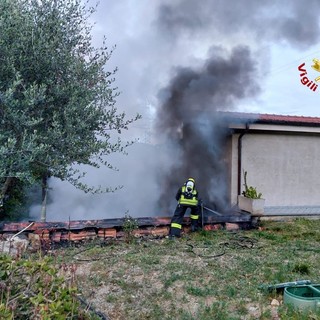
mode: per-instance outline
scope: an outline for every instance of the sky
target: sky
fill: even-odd
[[[189,173],[195,175],[207,189],[221,190],[221,194],[215,190],[215,197],[207,192],[206,197],[211,204],[223,197],[224,190],[219,151],[220,142],[212,111],[230,111],[309,116],[320,116],[320,88],[314,91],[301,83],[301,72],[297,69],[303,62],[309,80],[313,81],[320,73],[312,68],[313,59],[320,59],[319,36],[320,1],[316,0],[267,1],[245,0],[232,1],[212,0],[101,0],[96,11],[90,18],[93,25],[92,33],[94,46],[100,46],[104,35],[113,52],[106,69],[118,68],[115,84],[120,92],[116,106],[130,117],[140,112],[142,119],[134,123],[124,136],[140,140],[137,144],[129,148],[127,157],[115,155],[110,158],[119,168],[119,172],[111,172],[104,168],[97,170],[88,168],[88,181],[93,184],[123,185],[122,189],[114,194],[86,195],[67,184],[54,179],[50,181],[50,201],[47,212],[48,220],[122,217],[125,212],[133,216],[172,215],[175,205],[173,190],[183,183]],[[183,126],[184,135],[193,147],[191,153],[177,136]],[[203,167],[203,159],[216,164],[207,170],[199,170]],[[34,205],[29,212],[36,217],[40,207]],[[204,182],[206,176],[215,177]],[[211,141],[213,136],[218,136],[218,140]],[[96,1],[90,0],[89,4],[94,5]],[[185,129],[190,122],[190,131]],[[211,149],[204,153],[203,149]]]
[[[256,78],[250,81],[257,81],[261,92],[242,101],[232,108],[238,111],[313,116],[320,116],[319,103],[320,92],[311,92],[301,85],[297,68],[301,63],[305,62],[314,78],[320,74],[310,68],[313,58],[320,59],[319,36],[319,15],[320,3],[316,0],[305,2],[297,0],[283,2],[246,0],[234,1],[204,0],[199,1],[189,0],[180,1],[174,0],[139,1],[127,0],[102,0],[93,18],[96,23],[94,30],[95,40],[99,41],[104,33],[110,46],[117,45],[110,63],[118,67],[117,83],[122,93],[119,103],[131,109],[138,110],[147,118],[152,110],[158,106],[158,91],[166,85],[172,76],[173,68],[185,66],[201,66],[209,57],[215,46],[223,50],[230,50],[237,46],[245,46],[249,47],[257,67]]]

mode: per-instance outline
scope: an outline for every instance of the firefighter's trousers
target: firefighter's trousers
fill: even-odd
[[[169,235],[171,236],[180,237],[181,235],[182,226],[183,218],[188,208],[192,209],[191,210],[190,216],[191,222],[191,230],[193,231],[197,231],[199,227],[199,222],[200,210],[198,205],[196,206],[184,205],[178,204],[176,208],[173,216],[171,222]]]

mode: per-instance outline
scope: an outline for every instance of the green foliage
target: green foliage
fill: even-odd
[[[306,275],[310,274],[310,268],[309,264],[305,263],[298,263],[296,264],[295,264],[292,271],[296,273],[298,273],[302,275]]]
[[[251,186],[248,186],[247,181],[247,171],[244,171],[244,185],[245,189],[242,193],[242,195],[248,198],[255,199],[261,199],[262,197],[262,193],[258,193],[255,187]]]
[[[78,300],[76,298],[77,290],[74,283],[74,274],[75,270],[74,266],[68,267],[66,266],[61,270],[54,267],[51,259],[47,257],[35,260],[15,259],[7,255],[0,255],[0,319],[42,319],[91,319],[89,314],[81,310]],[[68,272],[68,280],[60,274]]]
[[[247,187],[245,191],[243,191],[243,195],[246,197],[253,199],[260,199],[262,197],[262,193],[258,193],[255,187],[249,186],[251,187]]]
[[[10,194],[10,196],[7,195],[3,201],[2,206],[0,206],[0,216],[2,216],[4,220],[16,220],[19,216],[23,216],[26,201],[25,190],[25,185],[23,181],[14,178],[8,189],[8,194]]]
[[[138,229],[139,226],[137,220],[132,217],[127,213],[125,213],[124,221],[122,227],[125,234],[125,240],[128,242],[133,242],[131,241],[135,238],[134,237],[133,231],[137,229]]]
[[[216,291],[212,288],[208,287],[205,286],[204,288],[196,286],[190,285],[189,284],[186,288],[186,292],[190,295],[202,297],[210,296],[214,294],[215,292]]]
[[[112,53],[107,47],[104,39],[100,48],[92,47],[90,16],[95,10],[82,5],[81,0],[15,0],[1,0],[0,5],[0,168],[1,185],[0,190],[0,201],[8,192],[6,181],[14,177],[27,183],[32,183],[45,177],[56,177],[69,182],[87,192],[110,191],[109,187],[102,188],[90,187],[80,180],[86,174],[77,170],[77,166],[82,165],[97,167],[104,164],[113,170],[112,166],[105,157],[115,152],[125,153],[125,148],[134,141],[121,141],[120,136],[132,122],[140,118],[139,114],[131,119],[126,119],[125,113],[118,112],[115,105],[118,92],[113,86],[115,70],[107,71],[105,67]]]

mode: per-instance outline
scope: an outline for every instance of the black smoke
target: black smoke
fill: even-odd
[[[213,48],[210,56],[199,69],[190,67],[186,68],[176,68],[175,73],[167,87],[161,90],[159,97],[161,104],[157,114],[157,130],[168,138],[169,143],[175,145],[177,150],[175,164],[163,179],[162,183],[164,192],[160,198],[160,205],[163,209],[169,206],[168,191],[174,192],[174,188],[177,188],[190,176],[195,178],[203,199],[206,203],[221,210],[225,209],[228,202],[228,157],[226,157],[227,137],[229,133],[218,111],[231,110],[239,100],[257,95],[260,91],[258,80],[258,72],[255,61],[248,47],[235,47],[230,54],[218,48]]]
[[[156,25],[168,42],[172,44],[172,52],[179,43],[196,43],[201,46],[201,42],[211,42],[212,46],[208,56],[199,67],[190,64],[186,67],[174,67],[171,79],[158,95],[159,101],[157,116],[157,132],[165,135],[173,146],[174,165],[169,168],[162,178],[163,193],[159,201],[161,209],[169,207],[168,190],[173,193],[190,175],[196,179],[204,201],[222,211],[229,202],[228,195],[230,176],[229,159],[226,155],[229,132],[223,122],[220,111],[239,111],[238,106],[245,101],[256,98],[262,90],[263,74],[268,72],[268,46],[273,43],[282,43],[299,49],[314,45],[319,39],[319,17],[320,1],[313,0],[307,3],[299,1],[281,2],[264,2],[252,0],[235,1],[231,3],[217,0],[204,0],[200,1],[186,0],[177,0],[159,5]],[[197,47],[191,47],[191,51],[197,51]]]

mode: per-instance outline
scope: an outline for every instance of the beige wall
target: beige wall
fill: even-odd
[[[248,132],[242,138],[242,164],[241,173],[245,170],[248,172],[248,184],[257,187],[257,192],[262,192],[263,196],[266,199],[265,206],[285,206],[320,205],[320,135],[310,135],[294,134],[286,132],[282,133],[252,133]],[[231,160],[232,162],[230,191],[231,195],[231,201],[234,205],[237,202],[238,184],[237,178],[238,174],[238,134],[233,134],[232,141]],[[241,190],[243,190],[243,175],[241,174]]]

